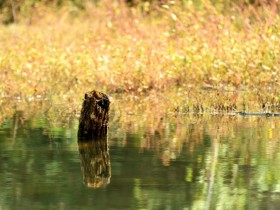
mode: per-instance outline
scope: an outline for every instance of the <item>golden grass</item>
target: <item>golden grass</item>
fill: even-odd
[[[66,6],[59,10],[38,5],[27,19],[26,15],[18,16],[19,23],[6,26],[0,25],[0,103],[2,107],[12,99],[17,98],[24,102],[33,101],[39,98],[46,98],[56,103],[67,103],[70,108],[80,103],[84,93],[92,89],[96,89],[110,94],[123,93],[124,104],[130,104],[133,109],[145,98],[156,102],[163,111],[172,110],[185,112],[194,111],[204,112],[215,111],[253,110],[276,111],[280,106],[280,87],[279,83],[280,68],[280,19],[274,7],[268,5],[261,8],[251,7],[240,9],[239,7],[233,8],[231,12],[224,14],[219,8],[214,6],[208,0],[198,7],[191,3],[181,5],[177,4],[173,5],[158,6],[145,12],[139,12],[138,8],[129,8],[122,4],[112,4],[108,0],[97,6],[89,4],[83,12],[74,8]],[[158,111],[153,105],[143,105],[147,109]]]

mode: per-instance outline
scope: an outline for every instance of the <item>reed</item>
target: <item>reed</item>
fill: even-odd
[[[143,96],[150,98],[154,97],[162,103],[162,108],[167,110],[194,111],[202,112],[209,111],[259,110],[272,111],[278,110],[280,106],[279,66],[280,62],[280,19],[278,13],[279,3],[242,5],[236,3],[229,5],[229,0],[214,4],[207,0],[201,1],[189,1],[173,2],[166,4],[144,3],[131,7],[122,2],[103,1],[96,4],[84,4],[82,10],[70,4],[55,8],[39,3],[30,8],[31,12],[22,12],[17,15],[17,23],[6,25],[0,25],[0,107],[13,99],[28,102],[43,98],[58,103],[79,104],[85,92],[95,89],[114,95],[121,93],[127,100],[142,101]]]

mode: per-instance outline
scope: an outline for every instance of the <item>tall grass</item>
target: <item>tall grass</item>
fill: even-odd
[[[129,7],[123,2],[102,1],[98,4],[86,4],[83,12],[71,5],[65,5],[60,9],[47,7],[42,4],[35,5],[27,16],[27,13],[17,15],[18,24],[0,25],[0,101],[2,105],[11,99],[16,98],[25,101],[32,101],[39,98],[46,98],[56,102],[73,104],[79,103],[85,92],[92,89],[103,91],[111,94],[122,93],[126,96],[126,100],[140,101],[142,96],[152,95],[156,101],[160,101],[162,109],[173,109],[179,111],[209,111],[258,110],[262,109],[274,111],[280,107],[279,65],[280,61],[280,20],[277,10],[277,4],[248,5],[243,7],[237,4],[232,4],[230,8],[223,4],[213,4],[207,0],[201,0],[199,4],[188,1],[177,2],[163,5],[144,3],[136,7]]]

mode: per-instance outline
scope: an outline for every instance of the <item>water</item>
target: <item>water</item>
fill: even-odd
[[[130,115],[121,116],[111,118],[108,140],[108,146],[104,143],[81,145],[77,144],[77,135],[78,119],[71,115],[60,117],[52,117],[43,113],[25,116],[23,112],[17,112],[14,117],[4,122],[0,128],[0,209],[68,209],[199,209],[280,209],[280,118],[229,116],[200,116],[190,115],[158,117],[150,117]]]

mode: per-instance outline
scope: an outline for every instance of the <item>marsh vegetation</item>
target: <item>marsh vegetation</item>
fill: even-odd
[[[235,113],[280,113],[280,103],[280,12],[280,2],[260,0],[219,0],[143,1],[129,0],[125,1],[55,0],[0,0],[0,184],[2,188],[0,195],[0,206],[5,209],[89,209],[93,207],[103,209],[260,209],[279,208],[279,167],[280,119],[271,115],[239,115]],[[77,144],[77,137],[81,107],[85,93],[92,90],[100,91],[110,95],[111,102],[108,141],[94,144]]]
[[[9,113],[14,106],[23,106],[33,101],[48,100],[55,104],[60,103],[67,103],[67,108],[74,112],[85,92],[94,89],[108,93],[117,98],[124,97],[124,104],[147,106],[143,101],[150,101],[159,105],[163,112],[176,110],[181,112],[248,111],[278,111],[280,103],[279,76],[280,33],[279,2],[275,1],[214,1],[203,0],[191,1],[146,1],[140,2],[106,1],[2,1],[0,19],[3,23],[0,27],[0,95],[1,118]]]

